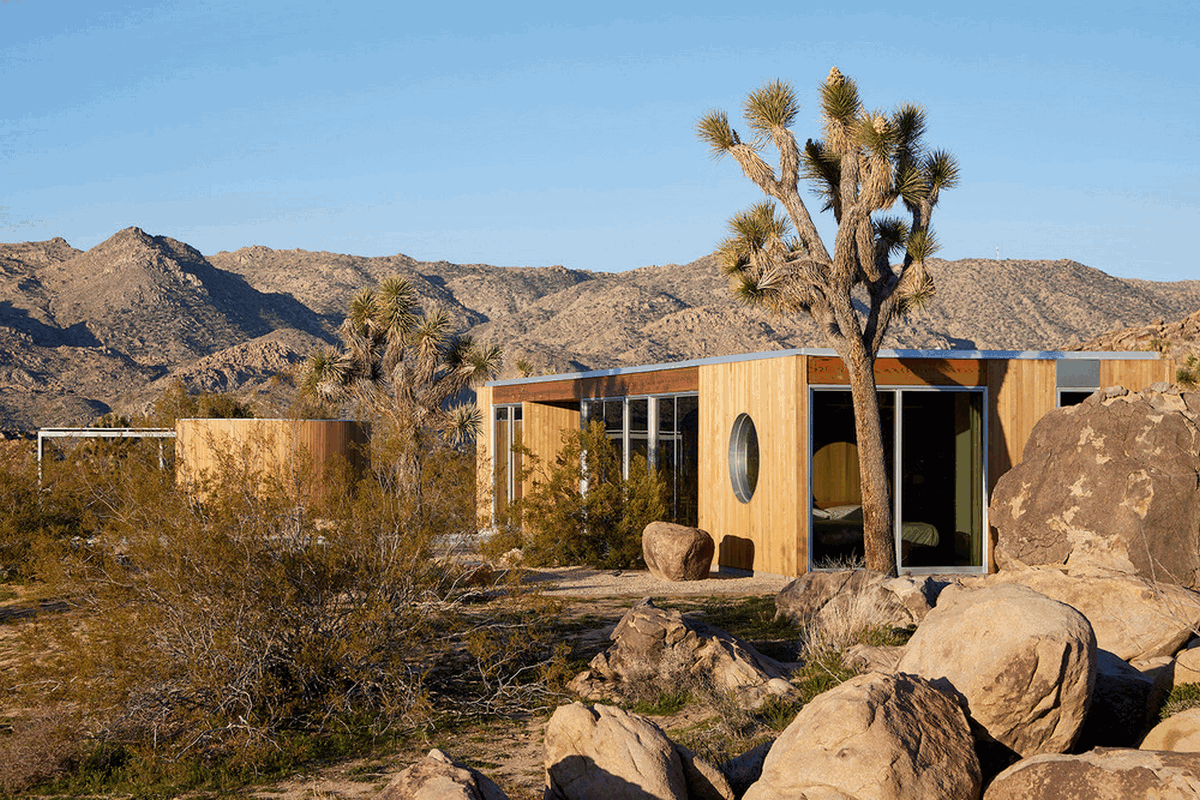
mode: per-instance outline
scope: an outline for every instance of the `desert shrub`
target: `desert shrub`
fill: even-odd
[[[150,426],[172,426],[178,418],[253,418],[256,414],[252,404],[231,394],[202,392],[190,393],[182,382],[177,378],[168,385],[154,402],[147,417],[137,420],[139,425]]]
[[[73,767],[81,752],[74,733],[79,721],[66,713],[53,712],[39,714],[15,721],[10,731],[0,735],[0,796],[16,796],[32,786],[60,777]]]
[[[1176,377],[1176,382],[1181,386],[1188,389],[1196,389],[1200,384],[1200,359],[1195,355],[1189,355],[1184,365],[1177,368]]]
[[[90,528],[89,521],[87,483],[91,475],[82,475],[75,471],[52,473],[53,477],[39,493],[36,465],[31,449],[30,457],[5,459],[0,465],[0,581],[28,581],[34,576],[36,559],[46,543],[72,537],[87,536]],[[94,462],[94,458],[84,459],[82,463]]]
[[[533,452],[525,452],[533,487],[515,505],[523,535],[525,561],[533,565],[558,565],[581,564],[604,569],[642,566],[641,532],[648,523],[665,517],[665,484],[640,455],[632,460],[628,479],[623,477],[620,455],[600,422],[593,422],[587,429],[565,431],[561,450],[551,465],[540,464]]]
[[[1173,687],[1160,710],[1160,717],[1163,721],[1173,715],[1192,708],[1200,707],[1200,684],[1194,683],[1185,683]]]
[[[170,763],[222,763],[222,769],[254,771],[296,755],[295,737],[370,736],[417,730],[453,708],[497,709],[538,706],[543,674],[555,655],[554,638],[536,621],[553,617],[539,600],[443,556],[442,537],[471,529],[475,512],[460,475],[471,468],[469,454],[447,448],[424,454],[427,482],[422,491],[395,491],[373,475],[351,486],[344,465],[282,477],[259,473],[234,453],[227,455],[214,479],[194,495],[176,488],[171,474],[150,463],[127,461],[107,480],[91,487],[106,500],[94,536],[59,541],[41,564],[39,575],[73,606],[71,612],[32,622],[27,652],[49,654],[26,664],[14,683],[24,686],[21,706],[79,708],[85,745],[84,769],[124,773]],[[338,487],[318,517],[288,499],[307,495],[284,482],[313,480]],[[501,608],[472,603],[466,598],[499,590],[511,597]]]

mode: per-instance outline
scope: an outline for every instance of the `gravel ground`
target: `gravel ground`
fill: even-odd
[[[531,569],[525,573],[525,580],[548,594],[569,597],[658,597],[724,595],[761,595],[778,593],[792,578],[763,574],[748,576],[711,572],[709,578],[703,580],[674,582],[657,578],[644,570],[600,571],[582,567],[565,567],[561,568]]]

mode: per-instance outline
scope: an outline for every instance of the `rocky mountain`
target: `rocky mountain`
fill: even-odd
[[[520,359],[542,374],[824,344],[809,319],[777,317],[739,305],[730,295],[711,255],[687,264],[651,266],[623,273],[595,273],[556,266],[539,268],[421,262],[403,255],[370,258],[330,253],[252,247],[205,256],[184,243],[129,227],[85,253],[61,239],[0,246],[0,428],[84,424],[105,411],[135,412],[144,408],[176,377],[195,391],[233,391],[258,398],[268,411],[286,402],[287,374],[313,349],[331,340],[355,293],[397,273],[414,284],[425,306],[449,309],[462,332],[504,345],[509,377]],[[938,293],[926,307],[893,326],[886,346],[919,348],[1044,349],[1078,345],[1117,328],[1162,324],[1200,310],[1200,281],[1160,283],[1119,279],[1072,261],[966,260],[930,264]]]

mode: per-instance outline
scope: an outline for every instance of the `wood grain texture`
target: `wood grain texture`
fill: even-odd
[[[805,356],[799,356],[709,365],[700,368],[700,527],[714,535],[720,566],[783,575],[799,575],[806,562],[807,520],[807,450]],[[755,423],[760,456],[758,482],[748,503],[739,502],[732,489],[728,453],[734,420],[742,413],[748,414]]]
[[[318,503],[325,498],[326,487],[321,471],[342,458],[355,470],[365,469],[368,425],[350,420],[227,419],[181,419],[176,422],[176,451],[177,479],[181,485],[198,487],[208,480],[243,479],[248,475],[259,482],[259,487],[278,486],[284,491],[297,493],[296,502]]]

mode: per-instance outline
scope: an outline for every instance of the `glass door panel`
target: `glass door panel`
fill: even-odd
[[[983,547],[983,503],[982,393],[955,391],[906,391],[901,393],[900,484],[897,500],[899,537],[898,547],[899,563],[904,568],[978,567],[982,565]]]
[[[811,408],[811,459],[810,472],[812,495],[810,562],[816,570],[861,567],[864,559],[862,501],[859,462],[853,404],[849,390],[813,390]],[[878,395],[883,433],[886,466],[890,475],[894,461],[895,392],[881,391]]]

